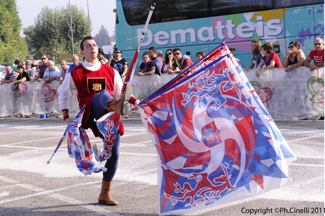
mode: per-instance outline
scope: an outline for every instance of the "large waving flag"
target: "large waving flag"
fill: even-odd
[[[140,111],[142,120],[156,148],[160,161],[158,169],[158,191],[159,215],[189,213],[204,208],[256,195],[281,186],[288,178],[288,165],[296,158],[265,108],[252,88],[246,83],[245,76],[229,55],[225,55],[197,71],[181,78],[157,93],[140,104]]]

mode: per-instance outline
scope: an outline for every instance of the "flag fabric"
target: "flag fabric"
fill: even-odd
[[[165,86],[163,90],[139,104],[139,108],[142,120],[157,151],[160,162],[158,168],[158,193],[159,215],[190,213],[197,210],[256,195],[281,186],[288,180],[288,165],[296,158],[269,114],[250,85],[240,67],[233,62],[231,55],[224,55],[213,62],[191,74],[183,76],[171,85]]]
[[[150,99],[172,85],[178,82],[184,78],[192,74],[211,63],[218,59],[220,57],[230,53],[230,52],[227,46],[223,43],[222,44],[216,47],[216,48],[189,67],[177,76],[171,80],[155,92],[142,101],[143,103]]]
[[[96,167],[97,161],[88,136],[83,128],[81,128],[82,119],[85,111],[85,105],[80,111],[75,118],[71,120],[62,137],[55,151],[59,148],[64,140],[67,139],[67,146],[69,156],[75,159],[76,165],[79,171],[86,175],[92,174],[93,172],[96,173],[108,170],[104,167]]]
[[[116,139],[117,131],[119,127],[122,118],[123,117],[115,112],[110,112],[105,115],[96,121],[97,126],[99,130],[103,137],[103,142],[104,142],[103,146],[103,150],[100,154],[96,155],[96,157],[99,162],[101,162],[110,158],[112,153],[112,149]],[[96,149],[96,154],[97,154],[98,151]],[[97,149],[97,145],[95,148]]]

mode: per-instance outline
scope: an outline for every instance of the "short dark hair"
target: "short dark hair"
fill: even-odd
[[[22,69],[24,69],[24,67],[19,65],[18,67],[17,65],[17,70]]]
[[[83,43],[84,41],[89,40],[94,40],[94,38],[90,36],[85,36],[81,42],[80,47],[81,50],[84,50]]]
[[[289,43],[289,45],[293,44],[293,46],[297,47],[299,50],[300,46],[300,43],[297,41],[293,41]]]
[[[182,51],[178,48],[174,48],[173,52],[177,51],[181,51],[180,52]]]
[[[268,42],[264,44],[263,43],[262,48],[266,51],[268,52],[266,53],[272,53],[273,51],[273,45],[269,42]]]
[[[236,51],[236,49],[234,48],[229,48],[230,51]]]
[[[42,54],[41,57],[44,56],[46,56],[47,59],[48,57],[46,54]]]
[[[21,60],[17,59],[15,61],[15,65],[19,64],[19,61]]]
[[[148,52],[144,52],[142,55],[143,58],[144,55],[148,55],[149,57],[149,53]]]
[[[150,49],[148,50],[151,50],[155,53],[157,54],[157,48],[153,46],[148,48]]]

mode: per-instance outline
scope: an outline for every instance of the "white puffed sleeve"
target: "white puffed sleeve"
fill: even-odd
[[[59,108],[62,112],[63,109],[70,109],[69,102],[70,98],[72,95],[72,94],[76,92],[76,87],[74,83],[70,73],[68,74],[67,74],[63,82],[58,89],[59,96],[58,99],[59,104]]]
[[[121,97],[121,93],[123,85],[122,79],[121,79],[120,75],[116,69],[114,69],[115,74],[114,79],[114,90],[112,92],[113,96],[118,99]]]

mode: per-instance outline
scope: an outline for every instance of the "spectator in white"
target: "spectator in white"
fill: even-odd
[[[174,63],[173,54],[173,49],[167,49],[165,55],[165,61],[166,63],[162,73],[168,73],[169,65],[172,65]]]
[[[282,63],[282,66],[285,67],[285,71],[288,72],[289,72],[290,69],[296,68],[304,65],[305,55],[303,51],[301,50],[300,49],[300,43],[296,41],[293,41],[289,43],[287,55],[285,57]]]
[[[36,71],[36,66],[37,68],[38,62],[35,60],[34,59],[31,66],[34,71]]]
[[[162,57],[158,57],[157,55],[157,51],[156,47],[153,46],[149,48],[149,53],[148,51],[149,56],[153,62],[154,62],[156,66],[156,70],[158,71],[154,72],[159,75],[161,75],[164,65],[163,64]]]
[[[127,75],[126,74],[128,69],[128,65],[126,60],[125,59],[121,57],[122,53],[120,49],[119,48],[115,48],[113,54],[110,58],[108,64],[109,65],[118,71],[122,79],[123,78]]]
[[[203,51],[198,51],[200,52],[197,52],[196,56],[197,60],[199,60],[206,55],[205,54]]]
[[[173,54],[174,62],[172,63],[169,61],[168,71],[167,69],[168,74],[179,73],[183,72],[185,70],[193,64],[193,63],[190,57],[186,55],[183,56],[181,51],[179,48],[175,48],[173,51]]]
[[[229,48],[230,51],[237,62],[240,67],[241,65],[240,60],[239,59],[235,57],[235,53],[236,49],[234,48]]]
[[[68,64],[67,63],[65,60],[62,60],[61,63],[61,68],[60,73],[62,77],[62,80],[64,80],[67,73],[68,68]]]
[[[9,66],[7,66],[6,69],[6,75],[3,80],[4,81],[0,83],[2,84],[5,83],[9,83],[14,81],[12,80],[17,76],[17,72],[13,71],[13,69]]]
[[[75,68],[83,63],[79,62],[79,56],[75,54],[72,56],[72,60],[73,64],[71,65],[70,66],[68,72],[69,73]]]
[[[251,43],[252,54],[253,54],[252,60],[250,65],[247,69],[246,67],[246,72],[254,68],[254,65],[256,69],[260,62],[263,58],[264,56],[262,50],[261,52],[262,46],[262,45],[260,41],[258,40],[253,40]]]
[[[314,42],[314,45],[315,49],[311,50],[307,58],[304,62],[304,66],[305,66],[311,69],[309,70],[312,71],[319,68],[320,67],[324,67],[324,42],[322,38],[316,38]],[[310,64],[313,59],[314,64]]]
[[[31,65],[31,63],[32,65],[31,60],[26,60],[25,63],[25,70],[27,73],[29,77],[29,78],[28,82],[29,81],[35,77],[36,76],[35,74],[35,70],[32,69]]]
[[[107,64],[108,64],[108,61],[105,56],[104,52],[102,48],[98,48],[98,52],[97,57],[99,60],[99,62],[101,58],[102,62],[100,63]]]
[[[43,54],[41,58],[41,61],[39,62],[40,68],[40,70],[38,74],[34,79],[30,80],[30,84],[31,83],[34,81],[40,82],[40,81],[43,77],[44,73],[47,68],[47,64],[49,60],[47,56],[48,55]]]
[[[143,60],[143,62],[141,62],[140,66],[137,73],[138,76],[149,75],[151,75],[157,73],[156,66],[154,62],[152,61],[151,60],[148,53],[146,52],[144,52],[142,56]]]
[[[60,78],[61,76],[60,71],[56,66],[55,68],[54,62],[50,60],[48,63],[48,67],[45,72],[43,78],[44,82],[46,83],[50,83],[54,80],[56,80],[60,82],[60,84],[62,84],[62,80]]]

